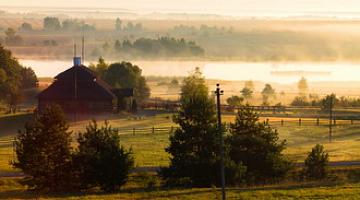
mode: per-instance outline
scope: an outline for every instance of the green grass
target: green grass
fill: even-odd
[[[131,177],[128,183],[117,193],[108,194],[95,190],[85,193],[69,193],[43,194],[27,191],[26,188],[17,182],[21,179],[13,178],[4,178],[0,180],[0,199],[54,199],[75,200],[79,199],[92,200],[102,199],[106,200],[117,199],[127,200],[142,199],[154,199],[163,200],[172,199],[197,200],[220,199],[220,191],[216,188],[194,188],[190,189],[168,188],[164,188],[157,184],[153,187],[147,187],[146,183],[150,175],[146,178],[136,175]],[[291,199],[330,199],[328,200],[356,199],[360,199],[360,184],[356,183],[352,184],[346,184],[326,182],[314,183],[303,183],[287,183],[275,185],[239,188],[227,188],[227,199],[265,200]]]
[[[348,122],[338,122],[339,125],[333,128],[333,142],[328,143],[328,127],[326,126],[327,120],[320,120],[321,126],[315,126],[316,122],[304,120],[302,126],[298,126],[298,119],[290,119],[294,122],[286,122],[285,126],[281,126],[279,122],[282,118],[269,118],[271,124],[278,129],[280,139],[286,139],[287,143],[287,148],[284,152],[295,161],[302,162],[307,154],[315,144],[323,144],[325,148],[330,154],[330,161],[345,161],[360,160],[360,146],[358,145],[360,138],[360,128],[359,124],[348,126],[340,125]],[[169,144],[169,133],[165,132],[151,132],[151,127],[168,127],[175,126],[171,118],[171,114],[161,114],[154,116],[136,118],[129,116],[117,117],[108,121],[113,128],[119,129],[121,142],[126,148],[132,148],[134,154],[136,166],[166,166],[169,160],[169,156],[164,150]],[[23,123],[30,116],[24,115],[18,115],[18,117],[7,117],[5,118],[10,124],[7,128],[0,130],[0,140],[11,139],[16,133],[18,128],[23,127]],[[5,172],[12,172],[15,170],[9,165],[9,161],[13,159],[12,144],[0,144],[0,173]],[[75,132],[84,131],[89,121],[81,121],[71,125],[71,130]],[[224,122],[232,122],[235,116],[225,115]],[[148,128],[148,131],[139,131],[140,128]],[[99,121],[100,126],[105,122]],[[135,128],[135,134],[133,134],[133,128]],[[0,118],[0,123],[4,118]]]

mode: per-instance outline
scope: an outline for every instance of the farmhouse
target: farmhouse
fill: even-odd
[[[38,109],[41,111],[47,104],[57,104],[61,106],[65,113],[91,114],[102,113],[109,113],[120,110],[119,109],[118,99],[123,99],[132,96],[132,92],[128,92],[126,96],[121,96],[122,93],[118,89],[114,90],[105,82],[98,77],[95,73],[85,66],[81,64],[81,58],[75,56],[74,61],[74,66],[56,76],[52,84],[38,95]],[[129,107],[128,105],[120,105],[124,109]],[[133,89],[126,89],[131,91]],[[121,101],[126,103],[128,101]]]

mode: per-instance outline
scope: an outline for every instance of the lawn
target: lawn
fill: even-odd
[[[319,143],[324,145],[326,150],[330,153],[330,161],[347,161],[360,160],[360,147],[359,143],[360,139],[360,124],[356,123],[350,127],[349,121],[337,121],[338,125],[333,128],[333,142],[328,143],[328,121],[324,119],[320,121],[320,126],[316,126],[316,119],[311,119],[303,120],[300,127],[298,123],[298,119],[290,118],[268,118],[271,124],[275,126],[279,133],[280,139],[285,139],[287,142],[287,148],[284,152],[292,159],[299,162],[303,161],[307,153],[315,144]],[[169,155],[164,150],[169,144],[169,131],[158,131],[156,128],[153,134],[152,127],[158,128],[165,127],[169,130],[171,126],[176,126],[172,121],[172,114],[158,114],[153,116],[139,116],[137,117],[126,115],[119,117],[113,117],[108,121],[112,127],[118,129],[120,134],[122,144],[127,148],[132,148],[134,154],[136,166],[167,166],[169,159]],[[15,136],[17,131],[29,117],[28,115],[18,115],[18,117],[12,117],[0,118],[0,124],[7,124],[3,121],[9,122],[5,129],[0,129],[0,140],[7,140]],[[13,159],[12,144],[10,143],[0,144],[0,173],[9,172],[14,172],[8,162]],[[89,121],[79,121],[71,125],[71,129],[74,133],[74,138],[76,137],[76,133],[84,130]],[[223,120],[228,123],[234,121],[234,116],[228,115],[224,115]],[[280,121],[286,120],[282,127]],[[105,121],[99,121],[100,126]],[[260,120],[266,120],[264,117]]]
[[[143,199],[153,199],[162,200],[173,199],[198,200],[221,199],[220,192],[218,188],[196,188],[190,189],[162,188],[157,184],[153,187],[146,187],[146,178],[137,176],[133,176],[128,183],[124,186],[120,192],[110,194],[106,194],[98,191],[94,191],[86,193],[50,194],[39,194],[26,190],[26,188],[18,183],[19,179],[13,178],[5,178],[0,180],[0,199],[62,199],[66,200],[89,199],[101,199],[105,200],[116,199],[128,200]],[[227,188],[227,199],[266,200],[289,199],[330,199],[328,200],[356,199],[360,198],[360,184],[329,183],[325,184],[323,183],[288,183],[284,184],[241,188]]]

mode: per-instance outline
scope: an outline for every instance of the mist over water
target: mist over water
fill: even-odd
[[[205,77],[208,79],[233,80],[234,81],[249,80],[278,83],[295,83],[302,77],[306,77],[308,81],[360,81],[359,75],[360,73],[360,64],[352,63],[336,63],[332,62],[328,63],[305,63],[291,62],[281,63],[261,62],[257,63],[249,62],[224,62],[202,61],[134,61],[133,63],[139,66],[142,70],[145,76],[186,76],[197,67],[201,69]],[[32,67],[38,77],[53,77],[72,66],[72,61],[46,60],[20,60],[21,63],[26,66]],[[85,63],[87,66],[89,63]]]

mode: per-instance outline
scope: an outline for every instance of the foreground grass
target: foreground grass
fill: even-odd
[[[88,199],[103,199],[107,200],[114,199],[130,200],[137,199],[157,199],[161,200],[172,199],[193,199],[198,200],[217,199],[221,199],[219,188],[213,188],[174,189],[164,188],[156,186],[152,188],[147,188],[141,181],[132,179],[122,190],[116,193],[107,194],[98,191],[94,191],[86,193],[69,193],[47,194],[41,194],[29,191],[23,186],[18,183],[18,179],[10,178],[0,179],[0,199],[63,199],[67,200]],[[301,184],[292,184],[276,185],[260,187],[234,188],[227,188],[227,195],[228,199],[266,200],[289,199],[329,199],[333,200],[348,199],[360,199],[360,184],[333,184],[322,186],[318,183],[305,183]]]

